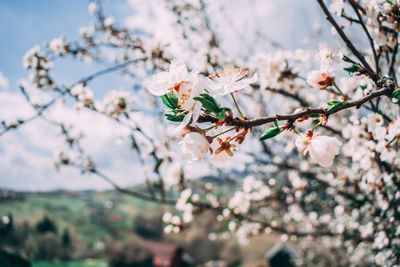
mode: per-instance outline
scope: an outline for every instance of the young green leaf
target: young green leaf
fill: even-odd
[[[160,96],[161,99],[166,106],[171,109],[176,109],[178,106],[178,97],[176,95],[172,95],[168,93],[162,96]]]
[[[330,112],[334,112],[332,111],[336,110],[341,107],[346,103],[343,102],[338,101],[334,102],[331,102],[331,105],[328,101],[329,108],[327,110],[328,114]]]
[[[165,112],[164,114],[167,120],[175,122],[181,122],[184,118],[185,115],[183,114],[177,114],[173,112],[169,111]]]
[[[354,64],[351,66],[343,69],[346,71],[347,71],[350,76],[352,76],[356,73],[359,72],[360,68],[360,66],[355,64]]]
[[[276,136],[277,135],[281,132],[281,129],[278,127],[274,126],[274,127],[269,128],[260,136],[260,140],[262,141],[268,139],[269,139]]]
[[[203,96],[197,96],[199,97],[195,97],[194,100],[199,101],[202,105],[203,108],[209,113],[213,112],[218,113],[221,109],[216,103],[212,101],[207,98],[201,97]]]
[[[341,103],[341,101],[335,100],[330,100],[327,102],[328,106],[333,106],[339,103]]]
[[[398,88],[392,93],[391,97],[391,101],[394,103],[399,103],[400,99],[400,88]]]

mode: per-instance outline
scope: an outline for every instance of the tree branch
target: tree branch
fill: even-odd
[[[277,114],[273,116],[266,117],[255,119],[245,120],[237,118],[231,118],[229,117],[225,119],[226,124],[230,126],[234,126],[246,128],[250,128],[259,126],[276,121],[295,121],[300,118],[308,116],[312,114],[319,114],[328,116],[336,113],[342,110],[353,108],[353,107],[360,108],[364,103],[381,96],[386,96],[390,95],[393,90],[392,86],[388,87],[385,87],[379,90],[375,91],[368,95],[358,100],[346,102],[341,106],[336,109],[330,111],[326,108],[306,108],[302,111],[291,114],[282,114],[284,115]],[[208,115],[204,115],[199,118],[198,122],[210,122],[214,123],[218,121],[218,119],[214,117]]]
[[[323,0],[316,0],[319,4],[321,6],[322,10],[326,16],[326,18],[332,25],[336,30],[346,45],[354,55],[355,56],[356,56],[363,66],[367,71],[370,77],[376,82],[377,82],[379,77],[378,76],[373,70],[367,62],[364,57],[357,49],[349,39],[346,35],[343,30],[338,24],[326,6]]]

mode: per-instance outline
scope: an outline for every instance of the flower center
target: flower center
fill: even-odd
[[[230,68],[232,69],[227,69],[220,72],[215,73],[209,76],[211,78],[210,79],[218,81],[229,81],[227,80],[234,82],[240,81],[242,79],[247,76],[248,72],[247,70],[240,68]]]

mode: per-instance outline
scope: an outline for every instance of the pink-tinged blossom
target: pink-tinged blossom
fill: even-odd
[[[91,2],[88,6],[88,12],[91,14],[97,13],[99,10],[100,9],[97,3],[93,2]]]
[[[49,48],[52,53],[56,55],[64,55],[67,53],[68,45],[63,37],[57,37],[59,38],[54,38],[49,44]]]
[[[128,91],[112,90],[107,93],[107,94],[104,99],[104,112],[109,116],[113,117],[117,117],[122,114],[128,111],[129,111],[129,106],[130,106],[132,102],[132,98],[129,92]]]
[[[203,159],[207,154],[209,150],[210,146],[210,144],[205,136],[199,133],[195,132],[191,132],[186,134],[180,142],[181,149],[183,154],[189,156],[192,161],[195,161]]]
[[[315,70],[310,72],[307,78],[307,83],[314,88],[319,89],[321,90],[333,85],[334,79],[334,78],[330,76],[327,72]]]
[[[171,63],[168,71],[161,72],[153,76],[149,79],[145,81],[145,86],[150,93],[156,96],[161,96],[175,91],[178,92],[180,87],[183,83],[190,83],[197,74],[192,72],[192,73],[188,71],[186,65],[179,61],[175,60]]]
[[[176,130],[177,133],[181,130],[192,120],[196,122],[201,113],[201,103],[193,99],[204,91],[204,81],[198,76],[196,72],[189,72],[186,66],[182,62],[174,60],[171,64],[168,71],[159,73],[155,75],[150,79],[145,82],[146,87],[150,93],[157,96],[161,96],[168,93],[175,94],[178,98],[178,105],[182,112],[185,116],[182,122]]]
[[[257,82],[257,74],[250,78],[246,78],[248,74],[247,70],[239,68],[233,68],[231,69],[226,69],[220,72],[210,75],[209,89],[213,95],[224,95],[238,91],[247,88],[251,84]]]
[[[81,83],[78,84],[71,88],[71,94],[76,97],[80,104],[84,106],[85,107],[92,107],[94,102],[94,95],[92,90],[86,86]]]
[[[311,159],[323,167],[328,167],[332,165],[335,156],[339,153],[340,147],[342,144],[336,137],[322,136],[317,133],[309,132],[307,134],[303,134],[298,137],[295,142],[297,148],[303,155],[310,154]]]

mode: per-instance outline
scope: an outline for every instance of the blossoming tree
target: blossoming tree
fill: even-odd
[[[46,48],[36,46],[27,52],[23,60],[24,67],[30,71],[29,82],[33,90],[21,83],[21,93],[36,112],[33,116],[10,122],[2,121],[0,136],[41,118],[59,129],[69,147],[57,154],[56,165],[78,168],[85,174],[97,176],[105,180],[121,193],[175,207],[177,214],[165,213],[165,232],[173,234],[184,230],[194,217],[209,209],[219,212],[218,220],[226,222],[226,230],[244,244],[252,236],[271,232],[296,244],[304,252],[299,262],[306,266],[315,260],[318,249],[329,250],[337,266],[394,266],[400,263],[400,212],[399,145],[400,133],[398,73],[398,33],[400,29],[400,3],[396,0],[354,0],[314,1],[326,18],[324,27],[332,27],[334,35],[331,45],[321,43],[317,50],[287,50],[276,48],[268,53],[258,53],[249,56],[233,58],[225,51],[214,17],[211,0],[186,1],[166,1],[156,6],[170,15],[175,34],[170,42],[159,40],[150,33],[126,30],[104,14],[99,2],[91,2],[89,9],[96,19],[93,25],[79,29],[81,40],[73,42],[60,37],[51,40]],[[129,130],[130,148],[142,165],[141,174],[146,180],[147,192],[122,187],[100,169],[82,145],[80,131],[48,116],[48,112],[60,104],[91,111]],[[95,62],[110,65],[67,86],[52,77],[53,61],[74,58],[88,63]],[[111,90],[101,100],[90,87],[90,82],[111,71],[133,77],[134,90]],[[233,192],[221,194],[215,185],[193,180],[195,169],[204,176],[210,175],[224,179],[233,179],[236,184]],[[47,101],[38,103],[32,96],[38,93],[47,95]],[[265,37],[259,37],[262,42],[270,42]]]

